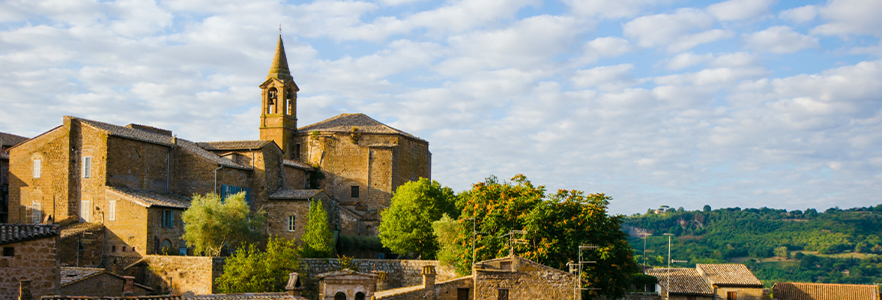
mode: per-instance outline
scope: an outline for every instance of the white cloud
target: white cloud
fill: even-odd
[[[700,10],[689,8],[678,9],[674,14],[661,14],[639,17],[623,25],[624,36],[637,40],[637,44],[643,47],[665,47],[672,52],[677,52],[687,50],[700,44],[707,43],[732,36],[731,32],[718,29],[710,29],[714,24],[714,19],[706,13]]]
[[[578,15],[582,16],[606,18],[611,18],[609,19],[632,17],[643,11],[645,8],[667,3],[671,1],[645,0],[596,0],[592,1],[574,0],[564,0],[564,3],[571,7],[573,12]]]
[[[807,22],[815,19],[818,14],[818,7],[811,5],[807,5],[800,7],[787,10],[780,13],[779,16],[781,18],[798,24]]]
[[[815,28],[812,33],[828,35],[857,35],[864,34],[873,35],[878,37],[882,36],[882,1],[844,0],[830,0],[827,5],[819,8],[820,17],[828,22]]]
[[[715,17],[721,21],[739,21],[758,18],[770,14],[769,7],[774,2],[771,0],[730,0],[711,5],[706,9]]]
[[[765,30],[746,35],[742,38],[748,47],[764,52],[778,53],[779,54],[796,52],[803,49],[814,48],[819,47],[819,43],[817,38],[800,34],[794,31],[789,26],[774,26]]]
[[[600,37],[585,43],[586,53],[590,55],[595,55],[603,57],[614,57],[633,51],[633,48],[627,40],[617,37]]]
[[[635,67],[631,64],[621,64],[619,65],[598,67],[586,70],[578,70],[571,80],[576,88],[583,88],[594,87],[598,89],[607,91],[618,90],[635,85],[637,83],[633,78],[631,72]]]
[[[697,55],[688,51],[687,53],[682,53],[675,56],[667,63],[667,68],[671,70],[678,70],[686,68],[710,61],[714,56],[711,54]]]

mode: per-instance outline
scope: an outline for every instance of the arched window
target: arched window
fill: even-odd
[[[278,96],[277,95],[278,91],[274,88],[270,88],[268,91],[267,104],[267,109],[266,113],[271,115],[274,111],[275,104],[277,100]]]
[[[362,292],[357,292],[355,296],[355,300],[365,300],[365,294]]]
[[[345,293],[341,292],[337,292],[334,297],[334,300],[346,300],[346,297]]]
[[[172,251],[173,251],[171,247],[172,247],[172,244],[170,240],[169,239],[165,239],[163,240],[162,240],[160,248],[161,250],[161,254],[166,255],[170,254],[168,253]]]
[[[286,104],[287,114],[289,115],[293,115],[293,111],[294,103],[293,98],[294,100],[294,94],[293,90],[289,89],[286,92]]]

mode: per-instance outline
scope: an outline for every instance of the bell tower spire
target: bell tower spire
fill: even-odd
[[[297,130],[296,105],[297,93],[299,89],[291,76],[281,35],[280,35],[271,66],[265,81],[259,86],[262,90],[262,102],[260,130],[260,140],[272,140],[282,149],[285,158],[294,158],[293,137]]]

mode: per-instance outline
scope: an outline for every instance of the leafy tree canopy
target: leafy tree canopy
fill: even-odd
[[[420,178],[420,180],[406,183],[396,189],[391,200],[391,206],[382,213],[382,220],[379,227],[379,236],[383,245],[392,251],[401,254],[413,254],[425,259],[434,259],[439,247],[432,228],[432,222],[440,219],[445,212],[455,218],[458,214],[455,207],[455,195],[451,188],[441,186],[437,181]]]
[[[244,244],[256,242],[262,238],[261,230],[263,226],[265,212],[261,209],[253,213],[245,200],[245,192],[230,195],[222,202],[219,195],[212,193],[204,195],[194,195],[189,208],[183,212],[182,217],[185,224],[183,238],[189,247],[193,247],[195,253],[203,253],[210,256],[219,256],[224,246],[229,245],[236,247]]]
[[[283,292],[290,272],[299,272],[300,264],[300,249],[293,240],[289,240],[282,238],[270,238],[265,251],[261,251],[253,244],[243,245],[231,256],[226,259],[223,273],[217,280],[219,290],[223,293],[279,292]]]
[[[307,227],[302,239],[305,244],[304,257],[315,258],[322,258],[331,257],[334,249],[334,245],[333,234],[329,227],[327,214],[320,200],[311,200],[308,215]]]

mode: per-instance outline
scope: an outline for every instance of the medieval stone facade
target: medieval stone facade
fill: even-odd
[[[431,158],[426,141],[378,122],[362,114],[346,114],[297,129],[297,93],[299,89],[289,71],[282,41],[280,37],[269,74],[261,85],[260,140],[242,141],[196,142],[178,138],[169,130],[136,124],[123,126],[65,115],[61,125],[9,149],[9,222],[21,224],[91,223],[103,228],[101,249],[104,256],[138,258],[150,254],[178,253],[191,254],[182,240],[183,228],[181,213],[188,207],[193,194],[217,193],[222,196],[244,191],[250,205],[269,211],[264,233],[298,240],[305,231],[310,200],[319,200],[329,214],[331,228],[343,235],[375,235],[380,211],[389,206],[393,190],[407,181],[430,176]],[[83,233],[79,238],[65,240],[64,250],[79,253],[83,240],[90,241]],[[113,259],[88,260],[89,265],[105,264]],[[71,255],[64,254],[64,262],[71,263]]]
[[[0,299],[19,299],[20,291],[28,294],[35,299],[39,299],[41,296],[58,294],[60,283],[59,273],[60,265],[57,254],[57,245],[59,233],[58,225],[30,225],[0,224],[0,265]]]
[[[9,189],[8,184],[9,154],[7,149],[27,140],[27,138],[12,134],[0,132],[0,224],[8,222],[8,205],[9,201],[8,194]]]

